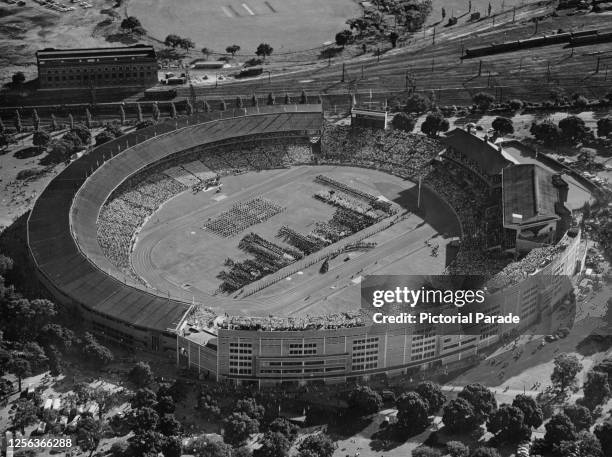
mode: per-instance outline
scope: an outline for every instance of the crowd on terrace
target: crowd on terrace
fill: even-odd
[[[308,330],[329,330],[341,328],[360,327],[366,325],[370,318],[368,314],[363,310],[358,310],[354,311],[320,316],[290,317],[242,317],[238,316],[226,317],[222,322],[218,323],[219,328],[226,329],[240,330],[285,331]]]
[[[127,180],[122,185],[106,202],[100,212],[98,219],[97,238],[103,253],[125,276],[143,284],[143,281],[132,270],[130,256],[136,234],[150,216],[166,201],[188,188],[185,183],[164,173],[164,171],[195,159],[201,161],[204,166],[220,176],[252,170],[284,167],[294,163],[301,163],[311,160],[311,145],[290,136],[279,136],[268,140],[264,138],[260,140],[251,139],[241,143],[229,142],[218,145],[210,145],[203,149],[183,154],[143,171]]]

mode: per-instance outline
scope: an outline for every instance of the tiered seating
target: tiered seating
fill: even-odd
[[[195,176],[202,181],[206,181],[212,179],[214,179],[217,174],[209,169],[200,161],[192,161],[194,162],[189,162],[182,165],[183,168],[191,173]]]
[[[167,169],[163,171],[164,174],[177,181],[184,186],[191,187],[200,181],[191,173],[180,166],[176,166]]]
[[[164,202],[187,188],[177,180],[161,174],[155,174],[140,180],[131,180],[129,184],[115,193],[102,208],[98,219],[97,240],[104,254],[110,261],[127,275],[133,278],[137,278],[131,268],[130,256],[134,235],[152,213]]]

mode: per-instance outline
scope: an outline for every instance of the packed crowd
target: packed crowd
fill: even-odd
[[[361,190],[353,187],[346,184],[323,175],[318,175],[315,179],[316,182],[323,184],[342,193],[349,195],[368,202],[373,208],[382,210],[388,213],[392,213],[392,206],[391,202],[381,200],[377,197]]]
[[[437,157],[444,147],[440,141],[421,135],[408,133],[397,130],[387,131],[366,129],[356,130],[349,127],[328,124],[324,127],[323,144],[324,154],[320,162],[325,163],[335,163],[352,164],[381,170],[408,179],[416,179],[430,171],[432,160]]]
[[[139,280],[131,268],[130,255],[134,237],[136,233],[150,215],[163,203],[187,188],[183,184],[169,177],[159,173],[141,177],[140,180],[132,179],[112,195],[101,209],[98,219],[97,234],[98,242],[105,256],[126,275],[133,279]]]
[[[363,310],[357,310],[355,311],[332,314],[324,316],[286,317],[244,317],[240,316],[228,317],[218,324],[219,328],[239,330],[285,331],[314,330],[321,330],[365,326],[369,319],[369,315]]]
[[[284,210],[284,208],[276,203],[260,197],[259,197],[242,202],[236,202],[229,210],[222,213],[213,219],[208,220],[204,225],[203,228],[219,236],[226,237],[231,237],[254,225],[265,221]]]

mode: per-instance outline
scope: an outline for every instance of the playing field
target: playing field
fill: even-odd
[[[314,48],[320,46],[326,41],[333,40],[336,33],[345,28],[346,19],[361,15],[361,8],[357,2],[350,0],[184,0],[178,2],[169,2],[165,0],[129,0],[129,14],[138,17],[151,35],[162,40],[169,34],[176,34],[189,37],[196,43],[196,49],[206,47],[215,51],[223,52],[228,45],[235,44],[241,46],[240,54],[252,55],[259,43],[266,42],[273,47],[275,53]]]
[[[216,277],[228,257],[238,262],[248,257],[237,245],[244,235],[253,232],[274,243],[283,243],[276,237],[279,227],[286,225],[304,234],[313,229],[315,223],[329,220],[335,208],[313,198],[313,193],[326,188],[313,180],[317,175],[322,174],[361,190],[396,202],[405,208],[413,209],[416,201],[416,189],[413,183],[379,171],[354,167],[302,166],[289,169],[255,172],[223,178],[221,193],[210,191],[196,194],[186,191],[163,205],[144,226],[138,237],[132,257],[134,270],[152,286],[173,296],[195,300],[217,309],[237,314],[261,315],[276,314],[308,314],[356,309],[359,305],[359,279],[365,274],[405,274],[440,273],[445,265],[447,239],[440,234],[457,234],[456,220],[437,202],[425,196],[423,202],[431,216],[433,227],[414,214],[397,224],[365,240],[376,243],[376,248],[339,256],[331,262],[328,274],[319,274],[320,262],[246,298],[237,300],[227,296],[213,295],[221,281]],[[239,202],[247,202],[257,196],[284,207],[284,211],[231,237],[220,236],[202,227]],[[424,241],[431,238],[440,245],[439,254],[436,258]]]

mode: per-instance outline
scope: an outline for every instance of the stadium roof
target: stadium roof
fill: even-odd
[[[470,159],[478,164],[480,168],[490,176],[497,175],[506,167],[516,161],[513,158],[507,155],[495,145],[468,132],[460,128],[456,128],[448,133],[444,139],[446,145],[460,152]]]
[[[503,170],[502,175],[503,211],[504,225],[513,224],[524,225],[557,218],[561,217],[557,214],[557,204],[561,203],[558,188],[554,181],[554,174],[544,168],[534,164],[522,164],[508,167]]]
[[[101,207],[109,196],[124,180],[144,167],[170,155],[200,145],[226,139],[260,133],[321,130],[322,121],[321,105],[306,105],[288,106],[280,105],[273,107],[251,108],[250,112],[267,113],[244,116],[250,110],[198,115],[178,121],[171,121],[132,133],[98,147],[71,164],[52,180],[36,201],[28,220],[28,244],[33,258],[41,274],[63,297],[80,304],[93,312],[143,329],[176,330],[192,304],[187,301],[176,300],[129,281],[104,255],[97,241],[97,218]],[[239,115],[243,116],[211,121],[212,115]],[[143,141],[126,150],[125,146],[138,141]],[[121,147],[124,151],[109,160]]]

